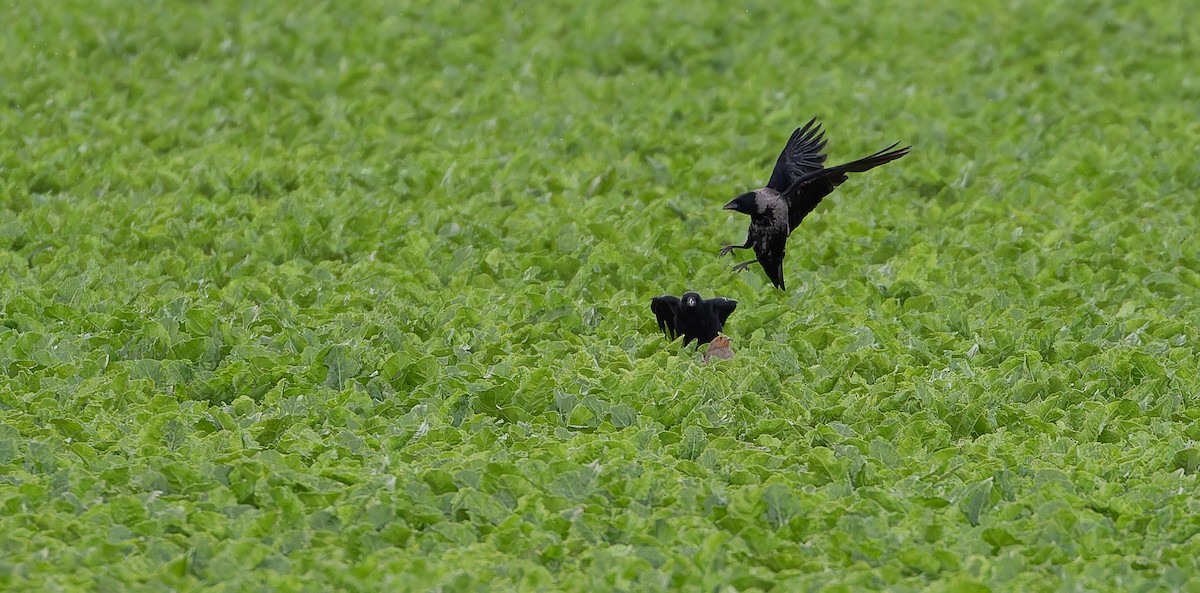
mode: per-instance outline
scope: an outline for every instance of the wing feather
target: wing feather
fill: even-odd
[[[821,169],[828,156],[822,152],[827,142],[820,124],[814,118],[794,131],[778,158],[770,179],[766,186],[779,192],[783,192],[797,180],[805,175]]]
[[[678,336],[678,329],[675,322],[680,302],[680,298],[670,295],[664,295],[652,298],[651,305],[651,310],[656,316],[659,329],[670,339],[673,340]]]
[[[713,308],[717,315],[720,322],[723,327],[729,317],[734,311],[738,304],[736,300],[720,297],[716,297],[707,301]]]
[[[897,143],[866,157],[847,163],[833,167],[816,170],[799,177],[783,192],[783,197],[788,203],[789,229],[794,230],[802,221],[822,200],[826,196],[847,180],[847,173],[861,173],[907,155],[911,147],[896,149]]]

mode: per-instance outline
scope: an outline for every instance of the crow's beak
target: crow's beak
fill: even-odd
[[[737,206],[736,200],[735,200],[726,204],[723,208],[725,210],[736,210],[738,205]]]

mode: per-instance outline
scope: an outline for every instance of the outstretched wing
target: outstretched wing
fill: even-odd
[[[847,180],[847,173],[856,173],[863,172],[905,156],[911,147],[896,149],[898,142],[880,151],[855,161],[833,167],[821,169],[808,173],[796,179],[783,193],[783,198],[788,201],[789,229],[794,230],[811,211],[820,203],[822,199]]]
[[[827,157],[822,151],[826,143],[820,124],[814,118],[807,123],[794,131],[778,158],[771,177],[766,187],[782,193],[798,179],[805,175],[822,169]]]
[[[737,301],[721,297],[706,300],[707,304],[711,305],[717,316],[721,325],[723,327],[729,317],[737,307]]]
[[[654,297],[651,302],[651,310],[656,316],[659,329],[672,340],[676,339],[679,331],[675,324],[676,315],[681,301],[678,297],[667,295]]]

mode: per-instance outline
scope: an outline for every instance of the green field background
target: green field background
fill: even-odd
[[[815,2],[306,2],[35,0],[0,4],[0,586],[8,591],[946,591],[1200,591],[1199,355],[1200,11],[1190,3],[1145,1]],[[717,248],[744,239],[747,218],[720,209],[733,196],[763,183],[791,130],[816,115],[826,126],[831,165],[901,142],[913,146],[910,156],[850,180],[814,211],[789,241],[786,292],[772,289],[759,268],[733,274]],[[690,290],[740,301],[726,329],[738,357],[712,365],[657,333],[648,299]]]

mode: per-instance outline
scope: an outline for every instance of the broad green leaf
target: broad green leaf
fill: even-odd
[[[979,518],[991,505],[991,498],[993,487],[993,478],[989,477],[963,489],[958,497],[958,507],[966,517],[972,526],[979,525]]]
[[[1181,469],[1188,474],[1194,474],[1200,466],[1200,449],[1192,448],[1188,447],[1175,453],[1173,457],[1172,462],[1174,468]]]

